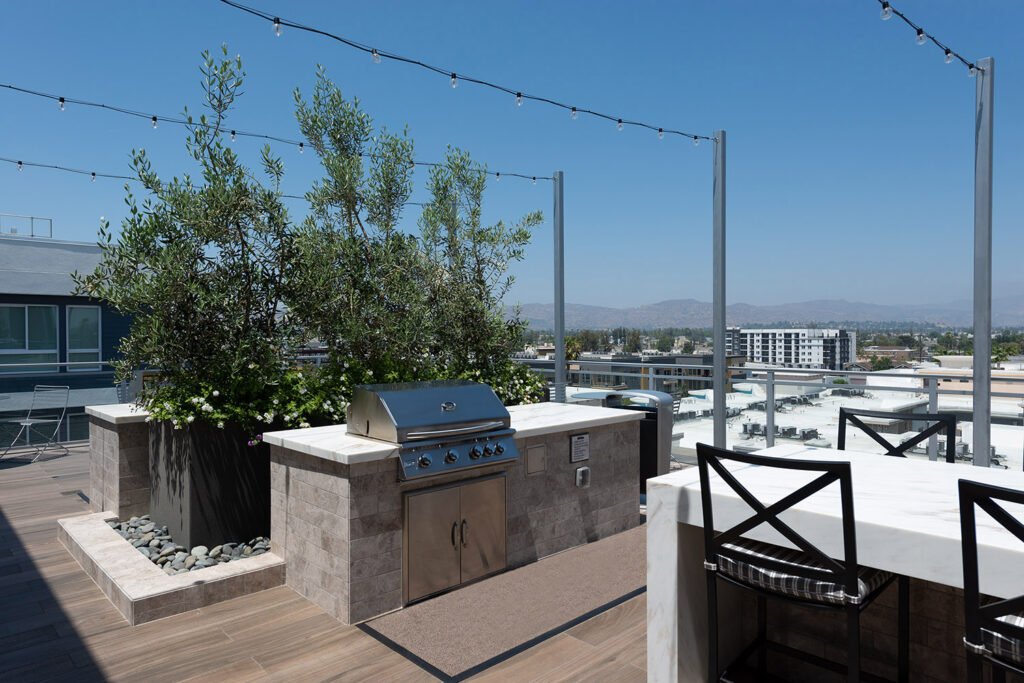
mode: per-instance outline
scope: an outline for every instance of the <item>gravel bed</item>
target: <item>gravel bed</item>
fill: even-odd
[[[159,526],[151,520],[149,515],[143,515],[124,521],[110,521],[106,523],[135,547],[142,554],[169,575],[193,571],[223,563],[247,558],[259,555],[269,551],[270,539],[263,537],[258,537],[246,542],[229,542],[209,548],[201,545],[190,549],[175,543],[168,533],[167,526]]]

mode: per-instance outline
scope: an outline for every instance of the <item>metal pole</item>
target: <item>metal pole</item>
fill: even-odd
[[[978,61],[976,93],[975,215],[974,222],[974,330],[973,373],[973,465],[990,467],[991,389],[991,303],[993,132],[993,93],[994,59],[985,58]]]
[[[726,360],[725,337],[726,315],[726,175],[726,135],[724,129],[714,132],[713,179],[713,371],[714,447],[726,448]]]
[[[773,447],[775,444],[775,398],[774,371],[769,370],[767,373],[766,384],[766,443],[767,447]]]
[[[929,399],[928,406],[928,413],[933,414],[938,413],[938,380],[935,378],[926,378]],[[937,435],[929,436],[927,451],[929,460],[933,461],[937,460]],[[955,434],[947,434],[946,438],[955,440]]]
[[[564,288],[564,218],[563,171],[554,171],[553,179],[554,204],[553,208],[554,240],[554,315],[555,337],[555,390],[554,401],[566,403],[566,368],[565,345]]]

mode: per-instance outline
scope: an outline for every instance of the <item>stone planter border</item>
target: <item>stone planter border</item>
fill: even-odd
[[[283,559],[271,553],[209,567],[195,572],[168,576],[134,548],[105,522],[118,518],[111,510],[58,520],[58,538],[131,626],[211,605],[229,599],[284,585],[285,564]]]

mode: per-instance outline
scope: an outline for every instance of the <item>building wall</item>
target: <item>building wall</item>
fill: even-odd
[[[856,333],[837,329],[751,329],[729,328],[726,332],[726,353],[742,354],[748,361],[786,367],[815,368],[841,370],[846,364],[854,361],[856,353]]]

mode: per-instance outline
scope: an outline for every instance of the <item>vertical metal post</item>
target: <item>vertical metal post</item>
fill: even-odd
[[[991,394],[991,285],[992,251],[993,97],[994,59],[985,57],[977,62],[976,106],[975,205],[974,230],[974,336],[973,371],[973,465],[986,467],[990,466]]]
[[[775,444],[775,384],[774,371],[768,370],[766,380],[766,443],[767,447],[773,447]]]
[[[726,135],[724,129],[714,132],[713,179],[713,371],[714,447],[726,448],[726,378],[726,359],[725,338],[726,316],[726,142]]]
[[[937,378],[932,377],[925,380],[928,390],[929,401],[928,402],[928,413],[933,414],[938,413],[938,382]],[[929,437],[927,449],[928,459],[933,461],[937,460],[937,455],[938,451],[937,446],[937,434]],[[955,434],[947,434],[946,438],[955,440]]]
[[[566,403],[566,375],[564,295],[564,216],[563,171],[554,171],[553,178],[554,271],[554,316],[555,338],[555,390],[554,401]]]
[[[649,390],[657,390],[655,377],[656,373],[656,369],[652,366],[648,368],[648,376]]]

